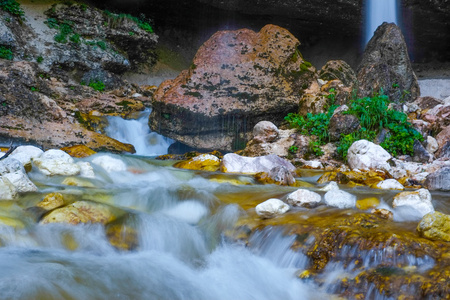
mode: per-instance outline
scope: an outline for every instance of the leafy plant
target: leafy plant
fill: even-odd
[[[79,44],[81,41],[80,35],[78,34],[72,34],[74,35],[70,36],[69,40],[74,43],[77,44]]]
[[[107,47],[105,42],[103,41],[97,41],[96,44],[100,49],[105,50],[106,50]]]
[[[100,92],[104,91],[105,87],[105,85],[103,81],[99,80],[91,80],[88,85],[90,87],[97,91],[101,91]]]
[[[313,141],[311,140],[308,145],[309,149],[309,152],[315,154],[313,155],[320,156],[324,154],[324,153],[320,147],[322,144],[321,142],[317,141]]]
[[[45,59],[41,56],[39,56],[36,58],[36,62],[38,63],[42,63],[44,60]]]
[[[6,59],[8,60],[12,60],[13,58],[13,53],[11,49],[7,47],[1,46],[0,47],[0,58]]]
[[[290,146],[288,150],[289,152],[289,153],[293,154],[297,153],[298,149],[298,146],[293,145],[291,146]]]
[[[149,23],[144,20],[146,16],[141,16],[140,18],[133,16],[129,14],[115,14],[107,10],[104,10],[104,14],[108,17],[114,20],[127,19],[128,19],[134,22],[138,25],[138,27],[150,33],[153,33],[154,31],[152,27]]]
[[[79,36],[78,34],[75,34],[72,28],[73,22],[67,20],[59,21],[54,18],[48,18],[44,23],[50,28],[59,30],[59,33],[54,36],[54,40],[59,43],[65,43],[67,42],[67,38],[70,34],[74,33],[71,37],[70,38],[71,41],[75,42]]]
[[[24,12],[20,5],[17,1],[13,0],[1,0],[0,3],[0,9],[11,14],[15,16],[19,16],[20,17],[24,15]]]

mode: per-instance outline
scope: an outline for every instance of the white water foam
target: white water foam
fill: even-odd
[[[374,33],[378,26],[384,22],[395,23],[398,25],[397,0],[366,0],[365,8],[366,12],[365,33],[365,37],[364,41],[366,45],[372,37]]]
[[[110,137],[120,141],[120,142],[132,144],[135,148],[137,155],[152,156],[167,154],[168,148],[174,141],[156,133],[150,131],[148,124],[148,120],[151,110],[149,109],[143,111],[137,119],[127,120],[117,116],[112,117],[108,117],[108,126],[105,130],[106,134]]]

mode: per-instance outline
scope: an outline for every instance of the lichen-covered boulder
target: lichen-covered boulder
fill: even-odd
[[[278,215],[286,213],[290,208],[287,204],[280,200],[275,198],[273,198],[265,201],[259,204],[255,207],[255,210],[258,215],[263,218],[272,218]]]
[[[399,27],[392,23],[384,23],[377,28],[374,35],[367,45],[363,55],[362,61],[358,68],[357,77],[359,84],[358,92],[360,97],[372,96],[373,93],[377,93],[382,90],[388,96],[390,100],[396,102],[405,101],[410,102],[415,100],[420,94],[420,90],[416,76],[412,68],[407,49],[406,43]],[[405,94],[403,91],[409,91]]]
[[[232,173],[237,173],[254,174],[263,172],[268,173],[274,168],[281,166],[285,167],[289,172],[293,172],[297,169],[288,161],[283,159],[276,155],[271,155],[256,157],[247,157],[241,156],[233,153],[229,153],[223,156],[221,167],[223,172]]]
[[[430,193],[427,189],[421,189],[411,192],[402,192],[394,196],[393,204],[392,204],[394,208],[401,207],[407,207],[411,208],[419,215],[423,216],[430,212],[434,212],[434,207],[432,203],[432,197]]]
[[[33,160],[34,165],[40,170],[43,174],[52,176],[55,175],[71,176],[76,175],[80,173],[80,166],[76,164],[72,157],[64,151],[56,149],[50,149],[43,153],[40,157]]]
[[[324,196],[324,201],[326,205],[335,207],[343,209],[348,208],[354,208],[356,204],[356,196],[353,195],[347,192],[340,190],[329,190]]]
[[[298,189],[298,190],[287,195],[286,201],[291,205],[294,206],[307,207],[311,208],[317,206],[321,201],[322,197],[317,193],[304,189]]]
[[[439,212],[433,212],[425,215],[417,226],[417,230],[421,236],[429,239],[450,242],[450,216]]]
[[[301,145],[297,142],[299,135],[297,134],[295,129],[290,129],[288,130],[277,130],[277,138],[271,141],[261,142],[262,139],[265,139],[260,135],[256,136],[254,131],[254,138],[250,140],[247,144],[245,149],[239,152],[242,155],[251,157],[262,156],[266,155],[273,154],[283,157],[288,156],[292,152],[289,152],[290,147],[296,144],[300,146],[296,146],[297,152],[301,152]]]
[[[202,154],[185,161],[179,162],[174,165],[174,167],[193,170],[216,171],[220,168],[220,159],[217,157],[213,155],[209,154]]]
[[[149,119],[149,124],[152,130],[197,149],[233,151],[244,148],[253,128],[260,120],[270,121],[277,125],[288,112],[296,112],[299,106],[299,95],[316,77],[315,68],[303,59],[297,48],[299,41],[286,29],[273,25],[266,25],[258,33],[248,29],[243,29],[232,31],[220,31],[216,33],[200,47],[189,70],[183,71],[177,78],[163,82],[154,94],[153,109]]]
[[[348,150],[347,158],[349,166],[353,169],[365,170],[367,171],[372,169],[385,171],[390,173],[393,170],[387,161],[393,157],[389,153],[380,146],[366,140],[360,140],[353,143]]]

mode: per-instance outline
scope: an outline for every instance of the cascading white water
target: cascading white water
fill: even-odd
[[[106,135],[121,142],[132,144],[135,148],[137,155],[153,156],[167,154],[168,147],[174,142],[170,139],[149,130],[148,119],[151,109],[147,109],[141,113],[138,118],[129,120],[118,117],[108,117],[108,122],[109,126],[105,129]]]
[[[365,23],[365,32],[364,45],[366,45],[373,35],[378,26],[385,22],[395,23],[398,24],[397,0],[366,0],[365,9],[366,16]]]

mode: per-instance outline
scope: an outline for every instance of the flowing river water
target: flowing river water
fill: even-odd
[[[299,279],[299,275],[311,264],[311,260],[301,251],[294,249],[293,245],[299,241],[298,235],[287,234],[283,226],[267,226],[250,234],[245,241],[236,237],[235,224],[242,219],[259,222],[253,208],[256,204],[273,197],[282,198],[297,188],[255,184],[253,176],[183,170],[172,167],[173,162],[156,160],[143,156],[118,155],[106,154],[125,162],[126,170],[109,172],[93,163],[95,178],[78,178],[82,183],[77,186],[64,184],[64,176],[47,177],[34,168],[28,175],[40,190],[22,195],[17,201],[0,201],[0,220],[3,224],[0,230],[0,299],[333,299],[333,294],[339,294],[340,288],[335,281],[343,276],[356,276],[361,270],[336,260],[330,262],[320,278],[320,283]],[[71,225],[65,224],[40,224],[33,208],[47,193],[58,192],[71,201],[85,200],[106,204],[114,210],[116,220],[106,225],[92,224]],[[364,252],[349,246],[341,249],[341,255],[362,259],[365,270],[394,259],[393,264],[416,268],[414,272],[423,272],[435,266],[436,262],[431,257],[408,255],[389,256],[389,249],[373,249]],[[357,210],[339,210],[320,206],[314,209],[293,209],[287,216],[304,220],[318,216],[324,219],[334,214],[351,215]],[[381,192],[365,188],[344,188],[361,198],[373,194],[382,200],[381,206],[389,207],[394,191]],[[298,179],[302,186],[318,191],[317,179],[320,173],[305,170]],[[399,229],[413,231],[416,222],[407,221],[408,212],[393,210]],[[435,207],[448,214],[448,196],[433,194]],[[365,299],[389,299],[370,286]],[[100,154],[79,160],[90,162]],[[307,238],[303,243],[307,245],[311,240]]]

